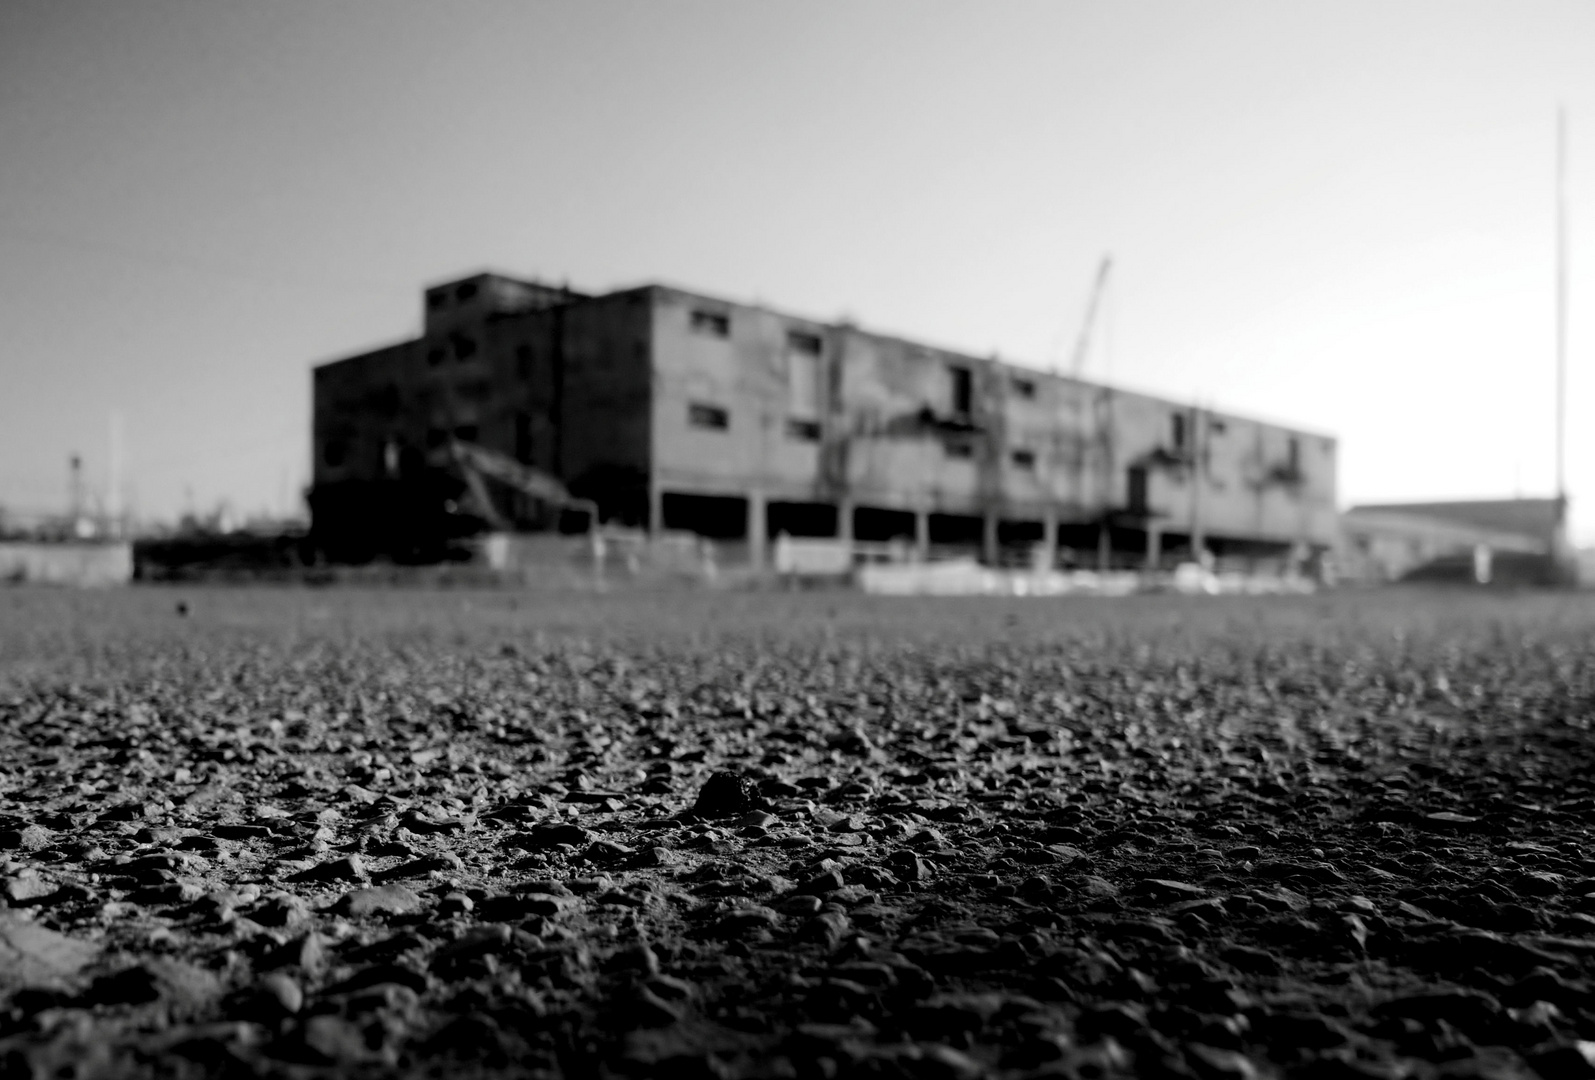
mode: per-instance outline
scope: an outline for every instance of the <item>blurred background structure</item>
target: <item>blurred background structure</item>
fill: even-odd
[[[729,562],[763,567],[775,537],[833,538],[863,544],[899,544],[914,558],[968,554],[989,565],[1148,567],[1193,559],[1203,548],[1222,558],[1320,557],[1336,541],[1336,445],[1333,438],[829,322],[656,284],[593,296],[495,274],[480,274],[427,289],[423,335],[314,370],[313,535],[318,549],[339,560],[418,557],[465,530],[446,515],[466,485],[447,482],[451,443],[479,446],[554,477],[574,495],[595,503],[599,523],[697,534],[718,541]],[[516,483],[491,479],[476,511],[503,503],[509,523],[526,529],[549,524],[548,500],[527,499]]]

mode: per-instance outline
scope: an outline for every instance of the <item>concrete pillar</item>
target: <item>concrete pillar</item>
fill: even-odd
[[[989,510],[983,515],[982,546],[982,562],[989,566],[995,566],[998,560],[998,518],[995,512]]]
[[[914,545],[916,559],[922,562],[928,560],[930,541],[929,518],[929,511],[923,508],[915,511],[915,538]]]
[[[1158,522],[1149,520],[1147,524],[1147,547],[1146,568],[1153,571],[1158,567],[1161,551],[1161,526]]]
[[[662,490],[657,482],[650,481],[648,492],[648,510],[647,531],[652,536],[657,536],[663,531]]]
[[[747,493],[747,519],[746,534],[749,564],[753,569],[761,569],[766,565],[767,545],[767,501],[763,491],[755,489]]]
[[[855,505],[852,499],[843,498],[838,501],[837,508],[837,535],[839,539],[851,542],[854,538],[854,515]]]
[[[1058,516],[1056,508],[1050,505],[1043,510],[1041,549],[1040,561],[1043,568],[1048,571],[1054,570],[1057,564],[1058,538]]]

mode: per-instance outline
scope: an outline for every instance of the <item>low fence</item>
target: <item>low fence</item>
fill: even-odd
[[[132,544],[127,542],[47,541],[0,541],[0,581],[19,583],[40,583],[79,586],[106,586],[128,583],[133,577]]]

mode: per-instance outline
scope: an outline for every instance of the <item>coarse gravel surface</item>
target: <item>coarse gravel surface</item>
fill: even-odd
[[[1399,591],[1296,598],[882,600],[837,593],[563,595],[455,590],[260,589],[0,590],[0,1075],[26,1077],[255,1076],[884,1077],[1595,1077],[1595,597]]]

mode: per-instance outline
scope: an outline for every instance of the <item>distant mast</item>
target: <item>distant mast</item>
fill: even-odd
[[[1557,116],[1556,201],[1556,400],[1555,432],[1556,436],[1556,493],[1560,515],[1565,519],[1566,507],[1565,447],[1566,333],[1567,316],[1566,307],[1568,254],[1567,250],[1565,180],[1566,164],[1566,128],[1565,107],[1559,106]]]

